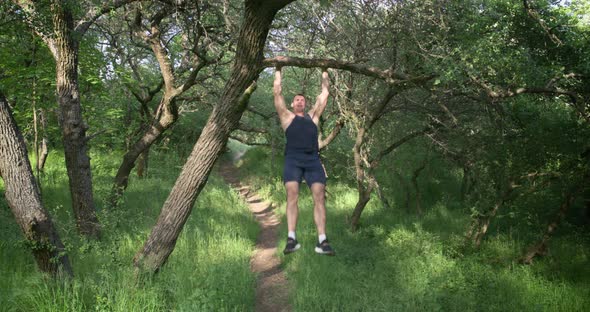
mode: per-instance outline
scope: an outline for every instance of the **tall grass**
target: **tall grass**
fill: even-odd
[[[45,172],[41,179],[45,207],[49,210],[64,242],[76,276],[71,280],[53,280],[38,272],[30,252],[26,248],[17,225],[4,200],[0,200],[0,310],[5,311],[249,311],[253,309],[255,277],[249,270],[249,259],[253,249],[258,228],[243,202],[214,173],[199,197],[168,262],[153,279],[138,284],[134,277],[132,258],[146,239],[172,186],[183,163],[182,159],[171,152],[164,153],[153,151],[150,157],[149,175],[143,180],[133,176],[118,209],[109,208],[106,202],[117,167],[122,155],[96,153],[91,155],[96,204],[103,231],[103,238],[97,242],[85,240],[77,234],[71,210],[67,179],[62,153],[53,152],[49,156]]]
[[[327,188],[327,234],[337,254],[335,258],[316,255],[313,250],[317,240],[312,211],[313,203],[307,188],[303,186],[299,202],[300,212],[297,235],[302,247],[298,252],[281,257],[293,290],[291,301],[296,311],[587,311],[590,306],[590,237],[587,233],[571,232],[553,238],[549,255],[530,266],[519,265],[516,260],[528,243],[519,239],[522,235],[517,228],[508,233],[500,232],[490,234],[479,250],[470,250],[463,247],[463,235],[469,221],[468,212],[457,203],[428,198],[424,202],[433,204],[427,207],[425,215],[419,216],[407,212],[394,202],[392,209],[386,210],[376,197],[369,203],[362,217],[361,229],[356,232],[349,231],[347,220],[356,204],[357,196],[355,188],[329,180]],[[279,204],[280,212],[285,210],[285,192],[280,179],[281,167],[272,168],[267,154],[258,148],[246,153],[241,169],[252,184],[257,186],[262,194]],[[283,221],[282,235],[286,236],[286,227]],[[280,243],[279,250],[283,247],[284,239]]]

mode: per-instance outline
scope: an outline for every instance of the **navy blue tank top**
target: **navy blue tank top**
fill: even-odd
[[[297,115],[285,131],[286,141],[285,155],[315,154],[316,156],[319,152],[318,139],[318,131],[317,127],[309,114],[305,114],[305,118]]]

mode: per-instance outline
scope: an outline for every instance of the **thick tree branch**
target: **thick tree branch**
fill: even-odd
[[[35,5],[36,5],[35,1],[27,0],[13,0],[13,3],[22,9],[24,13],[24,20],[27,25],[46,43],[48,47],[51,51],[54,56],[58,52],[54,49],[56,48],[53,42],[52,36],[50,34],[43,31],[44,30],[50,31],[52,29],[51,25],[44,24],[42,18],[40,18],[38,10]]]
[[[247,132],[260,133],[268,133],[268,130],[264,128],[259,128],[250,126],[243,123],[240,123],[237,128],[239,130]]]
[[[336,122],[336,124],[330,133],[326,138],[322,140],[320,138],[319,143],[319,149],[321,150],[331,143],[339,134],[344,125],[344,118],[339,118]]]
[[[558,88],[554,87],[545,88],[547,87],[524,87],[513,89],[508,89],[494,90],[493,87],[474,76],[469,74],[470,79],[482,88],[490,98],[505,98],[512,97],[518,95],[527,93],[532,94],[557,95],[566,95],[570,97],[575,104],[578,99],[578,94],[574,92],[565,90]],[[552,82],[549,82],[548,85],[552,85]]]
[[[90,26],[101,16],[111,11],[121,7],[125,5],[140,0],[122,0],[108,1],[108,0],[103,2],[102,6],[96,6],[92,8],[86,13],[85,17],[80,20],[75,27],[75,31],[81,35],[84,35]]]
[[[548,27],[540,16],[538,12],[532,8],[530,6],[527,0],[523,0],[524,9],[529,16],[538,23],[547,35],[551,41],[557,45],[558,46],[562,45],[563,43],[556,35],[552,33],[550,28]]]
[[[372,116],[370,118],[365,127],[367,130],[371,129],[374,124],[383,116],[383,113],[385,109],[393,97],[397,94],[398,94],[398,91],[393,88],[389,88],[388,92],[381,101],[378,105],[373,112]]]
[[[435,75],[411,77],[404,74],[395,72],[390,69],[384,70],[376,67],[333,59],[307,59],[295,57],[277,56],[278,57],[263,59],[263,67],[275,67],[290,66],[306,68],[330,68],[344,70],[383,80],[390,84],[395,85],[405,83],[417,83],[427,81],[433,78]]]
[[[271,114],[266,114],[255,109],[250,106],[249,106],[245,109],[248,111],[260,116],[265,119],[269,119],[276,115],[276,112],[270,113]]]
[[[262,143],[257,142],[253,142],[247,141],[248,140],[236,136],[230,135],[229,138],[233,139],[247,145],[254,146],[271,146],[271,144],[262,142]]]

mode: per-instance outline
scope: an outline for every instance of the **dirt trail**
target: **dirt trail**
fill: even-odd
[[[280,266],[280,259],[276,256],[278,237],[278,229],[280,221],[278,217],[274,214],[274,206],[270,203],[261,199],[249,186],[241,184],[236,174],[237,169],[230,161],[223,163],[220,167],[220,173],[226,182],[232,186],[248,204],[251,211],[260,225],[261,230],[257,239],[255,252],[251,258],[250,265],[252,272],[257,273],[256,298],[256,303],[255,310],[259,312],[291,311],[292,309],[289,303],[289,286],[285,275]]]

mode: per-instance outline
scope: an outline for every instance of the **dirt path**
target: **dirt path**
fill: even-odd
[[[236,174],[237,168],[230,162],[225,162],[220,167],[220,173],[226,182],[232,186],[248,204],[251,211],[260,225],[261,230],[257,239],[255,252],[251,258],[250,264],[252,272],[257,273],[256,300],[255,310],[259,312],[291,311],[292,310],[288,300],[289,294],[289,288],[287,280],[280,266],[280,259],[276,256],[278,237],[278,229],[280,221],[278,217],[274,214],[274,206],[270,203],[262,200],[249,186],[241,184]]]

